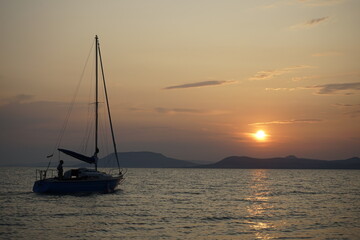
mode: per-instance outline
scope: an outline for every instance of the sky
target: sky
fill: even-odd
[[[257,157],[261,158],[292,155],[299,157],[332,160],[360,156],[360,95],[360,1],[354,0],[181,0],[107,0],[103,1],[87,0],[34,0],[30,1],[0,0],[0,133],[0,165],[46,161],[46,155],[51,154],[57,145],[60,130],[79,82],[86,91],[77,93],[76,101],[80,103],[72,112],[87,116],[90,84],[82,82],[94,78],[83,69],[93,68],[92,59],[87,61],[93,45],[95,35],[99,35],[116,136],[119,151],[154,151],[177,159],[214,162],[233,155]],[[75,147],[86,125],[80,117],[72,117],[73,122],[62,137],[61,146]]]

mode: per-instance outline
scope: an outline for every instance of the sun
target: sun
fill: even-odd
[[[253,134],[254,138],[259,141],[265,141],[268,135],[262,130],[258,130],[257,132]]]

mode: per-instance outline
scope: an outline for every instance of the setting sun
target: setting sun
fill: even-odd
[[[265,141],[267,136],[269,136],[262,130],[258,130],[254,135],[255,139],[259,141]]]

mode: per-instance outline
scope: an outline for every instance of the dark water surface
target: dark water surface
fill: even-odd
[[[129,169],[126,180],[114,194],[97,194],[82,196],[65,195],[67,196],[39,195],[32,193],[32,186],[35,179],[35,168],[0,168],[0,239],[7,239],[219,239],[360,239],[360,171],[342,170],[259,170],[185,169]]]

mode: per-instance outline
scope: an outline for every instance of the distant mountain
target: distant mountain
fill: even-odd
[[[356,157],[344,160],[338,160],[330,161],[310,159],[300,158],[290,155],[292,156],[274,158],[260,159],[243,156],[234,156],[228,157],[220,161],[213,164],[203,165],[197,167],[204,168],[233,168],[256,169],[360,169],[360,158]]]
[[[182,168],[193,167],[197,165],[197,164],[191,162],[167,157],[159,153],[149,152],[119,152],[118,155],[121,167],[130,168]],[[109,166],[110,162],[112,166],[116,166],[115,154],[111,154],[106,157],[99,160],[99,167],[105,166]]]
[[[143,152],[119,152],[118,154],[121,167],[128,168],[230,168],[253,169],[360,169],[360,158],[356,157],[344,160],[336,160],[330,161],[313,159],[299,158],[292,155],[285,157],[281,157],[261,159],[244,156],[232,156],[211,164],[203,164],[166,157],[162,154],[158,153],[142,151]],[[117,167],[114,154],[111,154],[101,159],[99,159],[98,164],[99,167]],[[49,162],[40,162],[36,163],[28,163],[3,165],[2,167],[8,166],[27,167],[46,167]],[[75,160],[73,161],[66,161],[66,167],[88,167],[91,165]],[[53,160],[50,167],[53,168],[57,166],[57,161]]]

